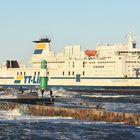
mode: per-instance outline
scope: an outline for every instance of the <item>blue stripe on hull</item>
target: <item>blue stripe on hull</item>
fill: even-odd
[[[140,86],[81,86],[71,85],[67,86],[63,85],[48,85],[48,88],[54,88],[52,87],[57,88],[68,88],[83,89],[85,88],[90,89],[98,88],[111,89],[140,89]],[[8,85],[0,85],[0,86],[7,87],[19,88],[20,86],[30,88],[35,88],[39,86],[38,84],[36,85],[28,85],[16,84],[10,85],[12,84]]]
[[[14,79],[14,77],[0,77],[0,79]]]
[[[57,88],[125,88],[125,89],[129,88],[130,90],[130,88],[134,89],[135,88],[139,88],[140,90],[140,86],[75,86],[71,85],[67,86],[63,85],[48,85],[48,88],[54,88],[52,87]],[[25,85],[19,84],[21,85],[12,84],[14,85],[0,85],[0,86],[7,87],[21,87],[19,86],[26,87],[35,87],[40,85]]]
[[[50,79],[75,79],[75,77],[50,77]]]
[[[128,78],[120,77],[80,77],[80,78],[85,80],[92,79],[96,80],[97,79],[101,79],[99,80],[106,79],[113,79],[113,80],[117,79],[118,81],[118,79],[125,80],[131,79],[140,80],[140,77],[126,77]],[[50,77],[50,79],[76,79],[76,77]]]
[[[40,85],[27,85],[17,84],[19,85],[14,84],[12,85],[0,85],[1,86],[7,88],[11,87],[12,88],[17,88],[21,87],[30,88],[35,88],[39,86]]]
[[[139,81],[140,77],[130,77],[126,78],[122,77],[81,77],[81,79],[102,79],[100,80],[105,79],[118,79],[116,80],[120,79],[124,80],[131,79],[136,79],[134,80],[138,79]]]
[[[48,88],[54,88],[52,87],[61,88],[75,88],[80,89],[84,88],[82,89],[86,88],[90,89],[99,88],[112,89],[121,89],[119,88],[123,89],[121,88],[130,89],[136,89],[134,88],[140,89],[140,86],[77,86],[69,85],[71,86],[57,85],[48,85]]]

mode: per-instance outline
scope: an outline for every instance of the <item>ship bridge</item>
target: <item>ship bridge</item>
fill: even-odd
[[[128,40],[127,44],[118,44],[110,45],[112,44],[100,45],[99,44],[96,46],[97,54],[98,52],[98,57],[112,57],[120,55],[140,55],[140,49],[136,48],[136,42],[133,38],[132,34],[130,33],[128,37]]]

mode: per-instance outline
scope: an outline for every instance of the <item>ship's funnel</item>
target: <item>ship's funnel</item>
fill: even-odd
[[[32,41],[36,43],[36,47],[34,53],[35,54],[42,54],[44,52],[50,52],[50,45],[49,45],[51,41],[51,40],[47,38],[43,38],[37,41]]]
[[[43,59],[47,59],[46,56],[49,56],[51,53],[50,44],[51,40],[48,38],[43,38],[37,41],[33,41],[35,44],[36,42],[36,44],[35,48],[34,53],[31,58],[31,63],[36,64],[39,66],[41,62]]]

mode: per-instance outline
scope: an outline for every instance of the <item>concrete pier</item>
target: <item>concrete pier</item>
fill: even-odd
[[[75,108],[71,108],[55,107],[51,106],[33,105],[25,105],[21,104],[9,103],[1,102],[0,105],[0,109],[3,110],[9,110],[18,109],[21,111],[24,107],[24,112],[25,110],[25,106],[28,115],[37,116],[57,116],[68,117],[72,117],[73,119],[86,120],[104,121],[111,122],[122,122],[126,124],[140,125],[140,114],[123,113],[115,112],[107,112],[94,109],[87,109]]]
[[[25,104],[38,105],[38,104],[41,105],[42,104],[43,105],[54,104],[54,99],[52,98],[46,98],[42,97],[44,98],[30,97],[23,97],[21,98],[1,98],[0,101],[1,102],[18,103],[21,104]]]

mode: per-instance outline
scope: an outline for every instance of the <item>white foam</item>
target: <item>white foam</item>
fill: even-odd
[[[39,122],[50,121],[54,122],[55,120],[59,121],[57,120],[70,120],[73,118],[71,117],[67,117],[55,116],[51,117],[45,116],[22,116],[20,112],[18,111],[20,110],[14,109],[16,110],[4,111],[0,111],[0,121],[13,121],[28,122]]]
[[[98,98],[121,98],[130,97],[134,97],[134,95],[104,95],[98,94],[100,95],[81,95],[84,97],[90,97],[95,98],[93,97]]]
[[[17,96],[12,94],[10,95],[0,95],[1,100],[2,99],[11,98],[17,98]]]
[[[6,120],[4,119],[9,120],[10,118],[10,120],[18,116],[21,116],[21,114],[18,109],[13,109],[15,110],[2,111],[0,111],[0,120]]]
[[[59,97],[57,96],[62,97],[70,97],[73,95],[71,94],[70,94],[65,90],[63,88],[57,89],[53,88],[51,89],[53,92],[53,96],[55,97]],[[45,91],[43,96],[46,97],[50,97],[50,90],[46,90],[48,91]],[[38,95],[38,96],[42,96],[41,92],[39,90]]]
[[[60,97],[69,98],[73,97],[78,94],[80,94],[78,92],[68,91],[66,91],[66,90],[62,88],[57,89],[55,88],[50,89],[53,91],[53,96],[56,97]],[[1,96],[0,94],[0,98],[17,98],[18,92],[13,90],[11,90],[11,94],[9,95],[4,95],[5,92],[3,91],[0,92]],[[45,91],[43,96],[46,97],[50,97],[50,90],[46,90],[48,91]],[[32,92],[37,92],[38,96],[41,97],[42,95],[40,90],[32,90]],[[31,93],[31,90],[25,90],[24,93],[27,94]]]
[[[69,98],[73,97],[78,94],[80,94],[78,92],[66,91],[66,90],[62,88],[58,89],[53,88],[52,90],[53,92],[53,96],[59,97],[58,96],[60,97]]]
[[[4,91],[0,91],[0,94],[4,94]]]
[[[136,128],[140,129],[140,126],[136,126]]]

